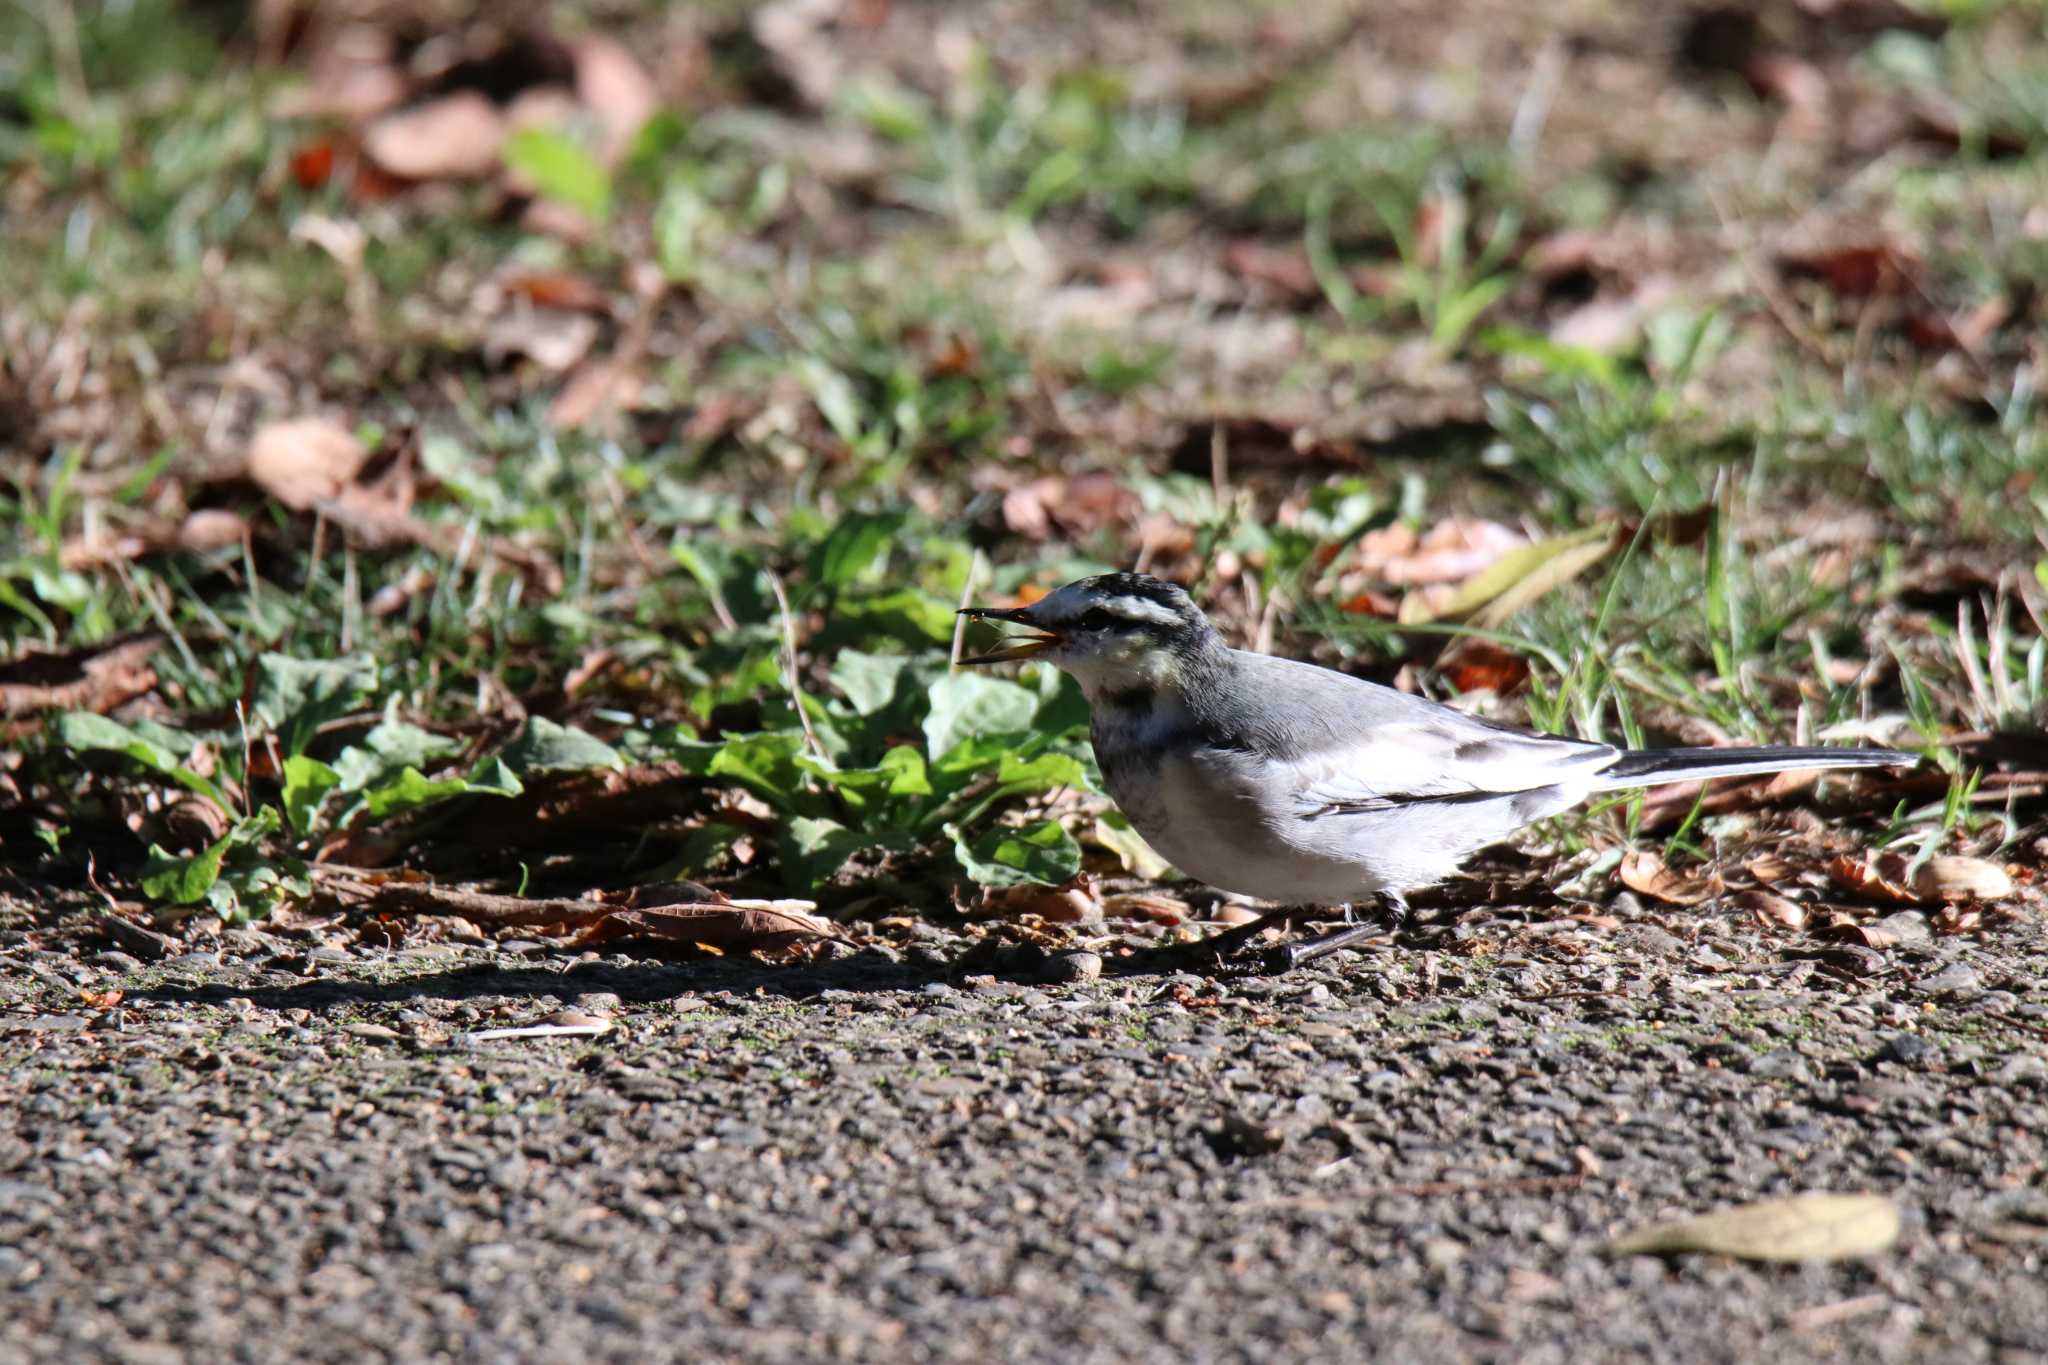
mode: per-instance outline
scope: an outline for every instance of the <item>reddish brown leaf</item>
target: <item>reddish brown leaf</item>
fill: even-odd
[[[44,710],[84,710],[104,713],[155,688],[158,678],[148,661],[164,640],[153,632],[61,654],[28,654],[0,666],[0,716],[16,716]]]
[[[1452,652],[1439,661],[1438,670],[1459,693],[1490,691],[1501,696],[1510,695],[1522,686],[1530,676],[1530,666],[1523,657],[1486,640],[1469,639],[1460,642]]]
[[[1640,894],[1668,904],[1687,906],[1700,904],[1714,897],[1715,889],[1708,880],[1685,878],[1669,869],[1657,853],[1646,850],[1632,850],[1624,854],[1617,873],[1625,885]]]
[[[604,313],[610,311],[610,301],[603,291],[583,275],[568,271],[513,272],[502,280],[506,292],[525,298],[535,304],[548,307]]]
[[[324,186],[333,174],[337,158],[337,150],[333,138],[323,138],[305,146],[292,157],[290,167],[294,180],[302,189],[313,190]]]

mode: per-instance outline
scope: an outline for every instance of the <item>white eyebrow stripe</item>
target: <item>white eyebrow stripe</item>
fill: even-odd
[[[1180,623],[1180,616],[1171,607],[1140,597],[1123,595],[1109,599],[1102,603],[1105,608],[1128,619],[1171,625]]]

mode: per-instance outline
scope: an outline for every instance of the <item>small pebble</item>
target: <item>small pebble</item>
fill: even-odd
[[[1048,983],[1063,984],[1091,981],[1100,978],[1104,962],[1097,953],[1086,951],[1070,951],[1056,954],[1048,958],[1039,970],[1040,979]]]

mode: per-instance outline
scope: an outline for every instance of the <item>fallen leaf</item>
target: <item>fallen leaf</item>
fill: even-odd
[[[1670,870],[1657,853],[1646,850],[1630,850],[1624,854],[1618,869],[1619,878],[1632,890],[1667,904],[1688,906],[1700,904],[1712,898],[1715,892],[1706,881],[1685,878]]]
[[[2013,879],[2001,866],[1982,859],[1956,855],[1939,855],[1929,859],[1915,874],[1912,881],[1913,888],[1923,900],[1948,902],[2001,900],[2011,896],[2015,889]]]
[[[1425,602],[1419,595],[1404,599],[1399,619],[1405,625],[1441,620],[1468,621],[1483,628],[1497,628],[1516,612],[1600,561],[1615,547],[1611,528],[1595,526],[1510,551],[1486,570],[1459,586],[1455,593],[1439,604]]]
[[[724,952],[778,952],[788,950],[805,940],[840,937],[835,925],[794,907],[808,902],[734,902],[727,904],[698,903],[651,909],[618,910],[607,915],[575,940],[580,944],[634,940],[701,946]]]
[[[1437,523],[1422,534],[1403,522],[1368,533],[1359,541],[1358,566],[1371,576],[1393,586],[1457,582],[1469,579],[1500,561],[1508,553],[1529,546],[1527,537],[1499,523],[1475,518],[1452,517]]]
[[[1468,638],[1459,642],[1437,662],[1437,671],[1461,694],[1488,691],[1503,697],[1513,694],[1528,680],[1531,670],[1526,658],[1487,640]]]
[[[476,179],[497,170],[506,130],[505,121],[488,98],[473,91],[463,91],[379,118],[363,131],[364,152],[384,171],[409,180]]]
[[[324,418],[310,417],[274,422],[260,429],[252,441],[246,464],[249,478],[285,505],[304,511],[323,501],[334,498],[356,478],[369,454],[351,433],[337,423]]]
[[[606,294],[585,276],[569,271],[530,271],[510,273],[501,282],[507,292],[544,307],[602,313],[610,311],[610,301]]]
[[[106,712],[156,687],[157,675],[148,662],[165,638],[153,632],[124,637],[88,648],[57,653],[28,653],[0,667],[0,716],[15,716],[43,710]]]
[[[598,338],[599,324],[585,313],[552,308],[520,308],[496,320],[487,331],[482,348],[486,360],[493,365],[501,365],[509,356],[524,355],[551,372],[562,373],[580,362]]]
[[[582,40],[572,48],[577,98],[595,117],[601,130],[600,157],[609,165],[622,159],[645,124],[662,107],[655,86],[638,59],[624,45],[609,37],[593,36]]]
[[[1791,930],[1803,929],[1807,919],[1807,910],[1798,903],[1774,892],[1761,889],[1748,889],[1731,894],[1728,899],[1732,904],[1751,913],[1761,924]]]
[[[1918,273],[1918,261],[1902,249],[1883,242],[1853,243],[1811,253],[1790,255],[1780,258],[1780,269],[1789,276],[1821,279],[1833,293],[1848,299],[1905,293]]]
[[[548,424],[561,431],[601,423],[612,416],[632,410],[640,398],[644,381],[637,368],[621,365],[609,358],[588,362],[570,375],[547,409]]]
[[[1753,1203],[1709,1214],[1650,1225],[1615,1240],[1608,1249],[1615,1255],[1666,1254],[1701,1252],[1750,1260],[1783,1262],[1840,1260],[1883,1252],[1895,1242],[1902,1226],[1899,1211],[1889,1200],[1874,1195],[1839,1195],[1815,1193]]]
[[[200,509],[189,513],[176,529],[176,544],[187,551],[201,552],[240,544],[248,535],[248,523],[240,514],[223,509]]]

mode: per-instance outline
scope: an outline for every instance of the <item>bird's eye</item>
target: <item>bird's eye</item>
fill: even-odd
[[[1083,628],[1094,630],[1110,629],[1118,623],[1118,619],[1114,613],[1102,607],[1088,609],[1081,617],[1079,623]]]

